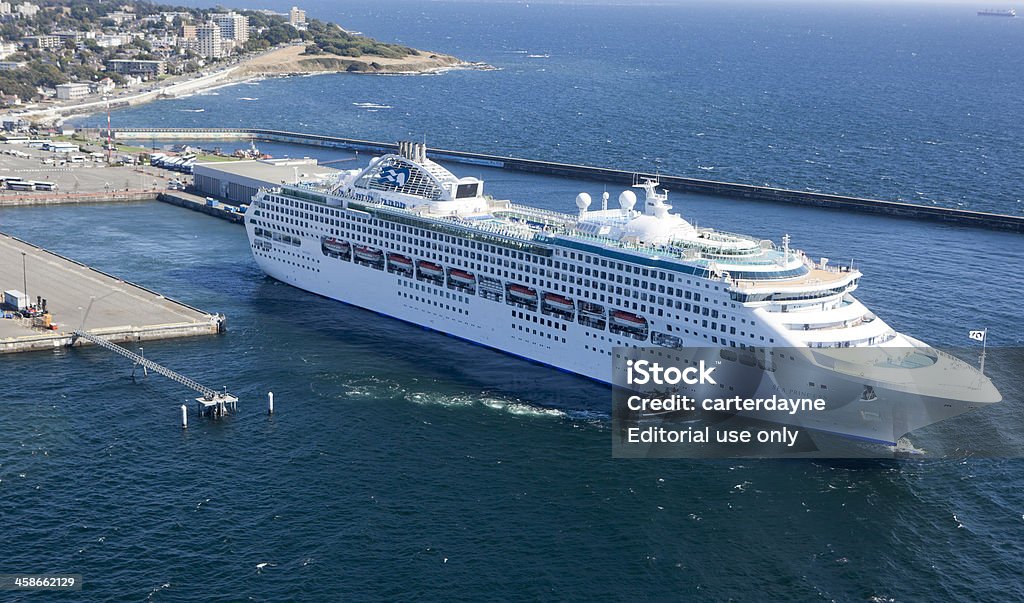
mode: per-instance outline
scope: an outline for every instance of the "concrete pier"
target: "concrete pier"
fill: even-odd
[[[238,224],[244,224],[244,217],[235,206],[227,205],[219,202],[213,206],[209,205],[204,197],[199,196],[181,191],[167,191],[159,194],[157,200],[174,205],[216,217]]]
[[[33,304],[38,297],[45,298],[57,330],[47,330],[34,326],[32,320],[20,318],[0,318],[0,353],[54,349],[71,345],[74,331],[79,329],[112,342],[131,342],[221,333],[224,327],[224,317],[207,313],[135,284],[99,271],[6,234],[0,233],[0,290],[27,288],[27,293]],[[80,338],[76,345],[88,343]]]
[[[870,213],[989,229],[1024,233],[1024,216],[1019,216],[854,197],[665,175],[658,176],[664,187],[683,192],[771,202],[779,202],[846,211]],[[397,144],[258,128],[140,128],[116,130],[117,137],[124,139],[213,139],[226,137],[377,153],[396,152]],[[630,171],[432,148],[429,155],[435,159],[519,171],[612,182],[629,186],[637,174]]]
[[[37,193],[18,196],[10,195],[0,197],[0,208],[5,207],[32,206],[37,205],[58,205],[75,204],[150,201],[158,199],[159,190],[128,190],[126,191],[82,193]]]

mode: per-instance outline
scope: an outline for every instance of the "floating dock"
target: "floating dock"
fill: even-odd
[[[47,308],[58,327],[54,330],[33,326],[33,319],[17,318],[0,318],[0,353],[6,353],[54,349],[71,345],[77,329],[112,342],[131,342],[215,334],[223,332],[225,324],[223,315],[210,314],[135,284],[102,272],[6,234],[0,232],[0,290],[25,290],[32,305],[39,298],[45,299]],[[76,345],[88,343],[85,339],[78,339]]]
[[[946,223],[964,226],[1024,233],[1024,216],[1019,216],[819,193],[752,185],[706,180],[659,174],[663,187],[683,192],[771,202],[777,202]],[[313,134],[254,128],[138,128],[116,130],[117,137],[124,139],[149,140],[164,139],[234,139],[276,142],[375,153],[396,152],[395,144]],[[603,181],[631,185],[637,174],[629,171],[440,149],[431,149],[432,159],[542,174]],[[650,178],[654,174],[639,174]]]

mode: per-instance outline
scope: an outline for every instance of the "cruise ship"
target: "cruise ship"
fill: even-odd
[[[714,349],[722,364],[759,371],[743,383],[718,383],[714,395],[805,396],[827,398],[830,412],[785,419],[806,427],[889,444],[912,430],[999,401],[1002,397],[980,370],[893,329],[853,296],[862,275],[854,266],[811,259],[782,236],[781,243],[694,225],[675,212],[657,181],[643,178],[617,196],[617,206],[609,208],[609,194],[604,192],[598,208],[587,193],[578,194],[571,214],[545,210],[490,197],[479,178],[457,176],[428,157],[424,144],[401,142],[397,152],[373,159],[366,168],[343,172],[329,180],[288,184],[258,191],[245,213],[245,224],[254,259],[269,277],[317,294],[609,384],[636,350],[655,349],[664,362],[691,363],[694,348]]]

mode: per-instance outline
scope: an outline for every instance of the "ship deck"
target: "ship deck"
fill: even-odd
[[[746,293],[750,293],[774,291],[791,287],[802,288],[819,285],[824,286],[836,285],[860,275],[856,271],[825,269],[814,267],[805,274],[799,277],[784,281],[774,280],[763,280],[741,279],[733,281],[733,288]]]

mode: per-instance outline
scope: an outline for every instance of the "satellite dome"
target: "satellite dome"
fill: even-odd
[[[634,192],[629,190],[621,192],[618,198],[620,206],[624,211],[628,212],[632,210],[637,202],[637,198]]]
[[[666,244],[676,238],[685,238],[695,235],[695,228],[680,217],[675,215],[669,215],[663,218],[651,215],[641,215],[629,221],[624,230],[624,235],[647,243],[660,244]]]
[[[581,211],[585,211],[591,204],[592,200],[589,194],[585,192],[581,192],[583,193],[578,194],[575,201],[576,205]]]

